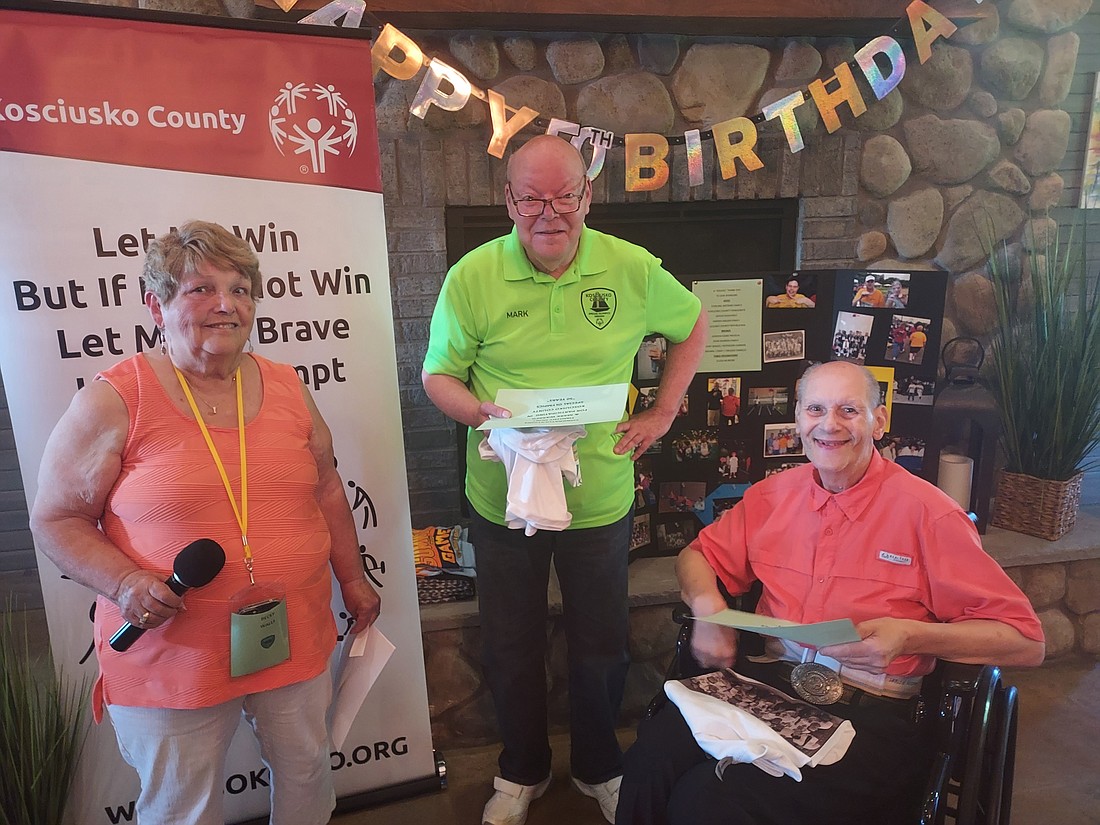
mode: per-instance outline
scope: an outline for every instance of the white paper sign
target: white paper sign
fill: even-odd
[[[572,426],[593,423],[619,421],[624,416],[628,383],[607,385],[539,390],[502,389],[498,393],[494,403],[512,412],[511,418],[493,418],[478,426],[479,430],[507,427],[511,428]]]

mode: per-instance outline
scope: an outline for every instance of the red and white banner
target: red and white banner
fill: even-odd
[[[142,300],[139,273],[148,241],[189,218],[216,221],[245,238],[259,254],[265,286],[253,336],[257,353],[296,366],[332,428],[369,575],[379,587],[384,606],[378,627],[397,647],[331,766],[340,798],[393,785],[428,781],[435,775],[416,596],[371,74],[370,44],[360,33],[285,27],[219,28],[203,17],[201,25],[65,13],[0,10],[0,359],[28,502],[34,502],[42,446],[75,391],[103,368],[156,345],[156,331]],[[119,755],[109,721],[91,731],[69,812],[80,825],[133,822],[138,780]],[[54,658],[68,677],[94,676],[89,610],[94,598],[38,555]],[[225,787],[227,820],[240,821],[267,814],[269,780],[250,731],[243,724],[231,749]],[[340,603],[333,603],[341,632],[348,627]]]
[[[0,149],[140,167],[381,191],[369,44],[365,39],[332,38],[315,35],[260,35],[256,31],[31,12],[5,12],[4,51],[0,58],[5,72],[0,89]]]

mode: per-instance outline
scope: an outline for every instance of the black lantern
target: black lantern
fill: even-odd
[[[985,354],[980,341],[969,337],[956,337],[945,344],[942,351],[945,379],[934,398],[931,433],[926,445],[921,475],[932,483],[944,487],[940,474],[941,454],[952,453],[974,462],[967,509],[975,520],[979,532],[984,534],[987,529],[993,488],[994,466],[1001,426],[1001,414],[992,394],[979,373]]]

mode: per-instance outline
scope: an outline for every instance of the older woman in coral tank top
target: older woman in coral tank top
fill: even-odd
[[[335,465],[330,431],[294,369],[245,352],[261,287],[258,259],[244,242],[217,224],[193,221],[151,242],[144,267],[145,301],[161,333],[161,350],[137,355],[101,373],[75,396],[46,446],[31,522],[37,545],[64,573],[97,592],[95,640],[100,670],[92,701],[97,720],[107,708],[123,755],[142,780],[136,815],[141,825],[221,825],[225,753],[243,714],[254,730],[271,777],[272,825],[309,825],[328,822],[334,803],[325,720],[331,689],[327,666],[337,636],[330,605],[332,573],[359,632],[377,618],[381,602],[364,575],[352,515]],[[225,564],[209,583],[178,596],[166,583],[180,550],[205,537],[224,548]],[[146,631],[126,650],[116,650],[108,640],[125,623]]]

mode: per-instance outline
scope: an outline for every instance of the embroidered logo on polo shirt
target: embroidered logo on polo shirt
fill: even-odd
[[[878,550],[878,559],[889,563],[906,566],[912,565],[912,557],[893,553],[891,553],[885,550]]]
[[[603,329],[609,324],[614,316],[617,305],[617,299],[616,294],[613,290],[604,288],[589,288],[580,293],[581,306],[585,318],[597,329]]]
[[[525,318],[529,317],[529,311],[525,309],[521,310],[512,310],[507,312],[506,315],[509,318]]]

